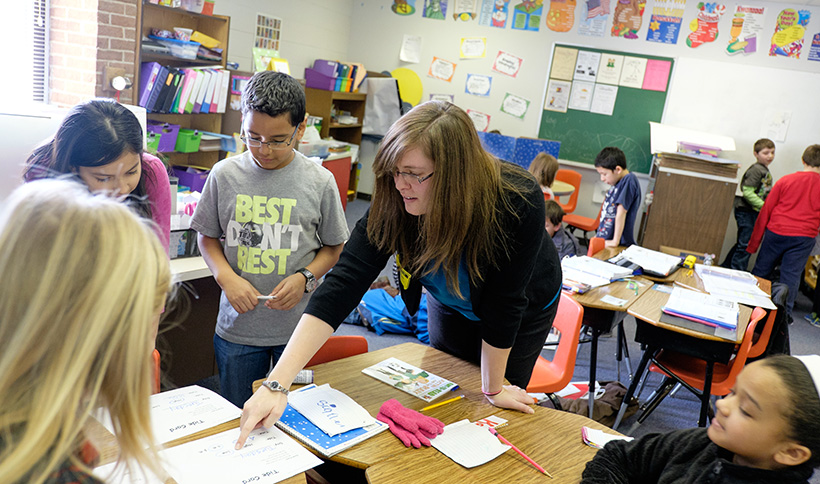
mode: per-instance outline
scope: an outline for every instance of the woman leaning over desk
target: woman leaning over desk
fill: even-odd
[[[449,103],[429,102],[415,108],[391,126],[378,151],[374,165],[376,180],[370,210],[357,224],[338,262],[314,295],[278,363],[267,378],[288,388],[297,374],[356,305],[393,254],[397,254],[403,298],[411,314],[418,309],[422,286],[428,290],[428,325],[431,346],[481,365],[482,391],[493,405],[531,413],[532,400],[521,388],[526,387],[556,312],[561,285],[560,263],[555,248],[544,229],[544,206],[542,190],[533,177],[517,165],[501,162],[483,150],[471,120],[463,110]],[[244,406],[238,448],[252,429],[260,423],[270,428],[282,413],[288,401],[284,393],[261,387]],[[514,385],[502,386],[505,377]]]

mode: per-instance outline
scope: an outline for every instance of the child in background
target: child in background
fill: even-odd
[[[251,395],[253,381],[265,377],[282,352],[292,333],[318,281],[337,261],[349,233],[335,179],[329,171],[306,158],[294,149],[305,128],[305,95],[298,81],[283,73],[265,71],[254,74],[242,94],[242,138],[249,150],[217,163],[208,177],[190,226],[197,231],[199,248],[222,291],[214,341],[222,395],[240,408]],[[257,298],[262,295],[276,297],[263,303]]]
[[[758,216],[747,250],[751,254],[757,251],[759,246],[760,251],[752,273],[758,277],[769,278],[778,263],[780,264],[780,281],[788,286],[787,311],[791,315],[799,285],[799,280],[820,228],[820,144],[807,147],[802,156],[803,171],[784,176],[775,184]]]
[[[560,259],[566,256],[575,256],[579,251],[579,246],[576,239],[562,224],[563,217],[565,214],[560,204],[553,200],[549,200],[545,202],[545,211],[546,215],[545,228],[555,245]]]
[[[541,152],[534,159],[528,168],[528,170],[537,180],[541,187],[545,200],[550,200],[555,198],[551,188],[552,184],[554,183],[556,174],[559,168],[558,161],[551,155],[547,153]]]
[[[585,484],[612,483],[683,482],[742,483],[807,483],[820,461],[820,397],[820,355],[798,356],[778,355],[748,364],[738,376],[733,390],[725,397],[717,401],[715,415],[708,429],[699,428],[675,431],[663,434],[650,434],[632,442],[614,441],[609,443],[587,464],[581,482]]]
[[[612,186],[607,193],[602,206],[600,222],[596,236],[605,239],[605,247],[629,246],[636,243],[633,234],[635,221],[641,198],[640,186],[636,176],[627,169],[625,154],[618,147],[606,147],[597,155],[594,163],[602,181]]]
[[[734,212],[737,225],[737,241],[727,255],[721,266],[737,270],[747,271],[750,255],[746,250],[759,212],[772,188],[772,177],[768,168],[775,156],[775,146],[773,142],[765,137],[755,142],[753,149],[756,163],[747,169],[743,176],[741,183],[742,197],[735,197]]]

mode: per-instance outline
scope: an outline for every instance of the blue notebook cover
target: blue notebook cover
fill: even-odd
[[[276,423],[278,427],[306,445],[314,449],[326,457],[330,457],[387,429],[387,425],[380,421],[368,426],[352,430],[330,437],[318,427],[288,404],[283,414]]]

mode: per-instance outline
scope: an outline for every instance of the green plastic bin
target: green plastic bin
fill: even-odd
[[[179,133],[175,145],[175,151],[182,153],[190,153],[199,151],[201,139],[201,134],[198,130],[184,129],[179,129]]]

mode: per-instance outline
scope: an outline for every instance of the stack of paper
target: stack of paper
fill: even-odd
[[[586,284],[593,288],[605,285],[617,279],[632,276],[632,270],[611,263],[586,256],[579,257],[567,257],[561,260],[564,284],[571,285],[574,283]]]
[[[620,258],[625,259],[641,267],[644,273],[661,277],[666,277],[680,265],[681,259],[678,257],[641,247],[636,245],[632,245],[619,254]]]
[[[737,327],[739,312],[737,303],[725,300],[712,295],[689,290],[674,286],[666,305],[662,309],[663,313],[710,326],[723,328],[735,331]]]
[[[695,270],[702,281],[705,289],[709,294],[715,295],[724,299],[751,306],[757,306],[768,309],[776,309],[769,296],[758,287],[756,278],[748,272],[729,269],[714,266],[696,265]]]

